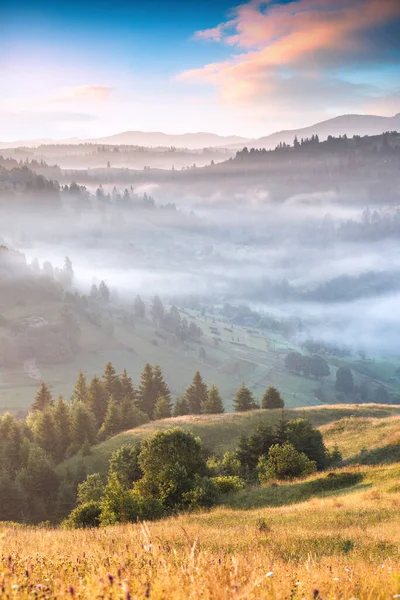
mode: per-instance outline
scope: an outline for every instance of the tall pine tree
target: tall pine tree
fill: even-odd
[[[148,362],[142,371],[140,383],[137,396],[137,405],[140,410],[146,414],[151,420],[153,417],[154,410],[157,397],[154,393],[153,378],[153,368]]]
[[[209,390],[207,399],[202,405],[202,412],[206,414],[218,414],[224,412],[224,407],[222,399],[219,390],[217,386],[213,385]]]
[[[261,405],[262,409],[269,409],[284,408],[284,401],[280,393],[276,387],[270,386],[265,392],[262,398]]]
[[[208,390],[207,386],[203,380],[201,376],[199,371],[196,371],[193,379],[191,385],[187,388],[185,393],[185,397],[188,403],[189,409],[190,414],[201,414],[203,402],[204,404],[208,398]]]
[[[161,367],[159,365],[155,365],[153,369],[153,392],[156,397],[156,401],[159,397],[163,397],[167,401],[171,411],[172,405],[171,392],[164,378]]]
[[[67,450],[71,443],[71,421],[70,408],[61,395],[59,396],[54,408],[54,419],[58,442],[58,453],[57,460],[60,461],[66,457]]]
[[[256,408],[256,404],[253,393],[251,391],[243,382],[240,387],[237,391],[234,398],[234,406],[235,412],[242,412],[252,410]]]
[[[92,379],[88,389],[87,400],[86,405],[91,412],[94,416],[98,430],[100,428],[104,420],[107,409],[108,399],[108,395],[105,388],[103,382],[96,376],[92,378]]]
[[[160,396],[156,401],[156,403],[154,411],[154,418],[157,419],[163,419],[171,417],[171,405],[167,398],[163,397],[165,396]]]
[[[71,413],[71,437],[72,449],[75,453],[85,445],[91,445],[95,442],[96,426],[94,416],[82,402],[77,402],[73,404]]]
[[[104,421],[99,431],[99,439],[104,440],[118,433],[122,430],[122,421],[121,408],[112,395],[108,402],[107,409]]]
[[[107,393],[109,397],[113,396],[114,400],[118,403],[122,400],[122,396],[121,383],[118,375],[115,368],[110,361],[105,366],[103,377],[103,383]]]
[[[85,403],[87,399],[88,387],[87,383],[86,378],[82,370],[80,370],[78,376],[71,398],[71,402],[79,401]]]
[[[47,385],[43,382],[42,382],[36,394],[34,402],[32,405],[32,411],[44,410],[49,407],[53,405],[53,401],[51,392]]]

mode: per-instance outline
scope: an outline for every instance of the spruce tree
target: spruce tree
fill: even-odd
[[[104,387],[109,397],[112,396],[117,403],[122,400],[122,396],[121,383],[118,375],[115,368],[110,361],[105,366],[103,377],[103,381]]]
[[[104,421],[100,429],[99,434],[99,439],[104,440],[118,433],[122,430],[122,419],[121,408],[112,395],[108,402],[107,409]]]
[[[59,442],[53,412],[50,406],[47,408],[37,412],[33,428],[34,432],[34,441],[45,451],[47,455],[53,459],[57,459],[59,454],[58,447]]]
[[[95,418],[96,424],[98,430],[100,428],[104,420],[107,408],[108,396],[103,383],[99,378],[95,376],[92,379],[88,389],[87,400],[86,405]]]
[[[181,396],[176,398],[173,410],[173,415],[174,417],[183,416],[190,414],[188,402],[185,396]]]
[[[261,408],[265,409],[269,409],[284,408],[284,401],[280,393],[276,387],[270,386],[265,392],[262,398],[261,404]]]
[[[242,383],[235,395],[234,400],[234,406],[235,412],[242,412],[252,410],[256,407],[256,404],[253,393],[251,391],[244,383]]]
[[[71,402],[79,401],[85,403],[87,399],[88,387],[87,383],[86,378],[82,370],[80,370],[78,376],[71,398]]]
[[[92,445],[95,440],[96,426],[94,416],[86,406],[81,402],[77,402],[72,406],[71,415],[71,437],[72,449],[75,453],[86,444]]]
[[[135,402],[136,397],[136,393],[133,384],[132,379],[128,375],[126,369],[125,369],[120,377],[121,395],[123,399],[128,398],[132,403]]]
[[[156,398],[164,397],[167,401],[171,410],[172,405],[171,396],[171,392],[168,386],[165,381],[160,365],[155,365],[153,369],[153,392]]]
[[[202,412],[205,414],[219,414],[224,412],[224,408],[222,399],[219,390],[217,386],[213,385],[210,389],[208,393],[208,397],[206,401],[202,405]]]
[[[153,382],[153,369],[151,365],[147,363],[142,371],[140,383],[137,396],[137,405],[140,410],[146,414],[151,420],[153,418],[153,414],[157,397],[154,395]]]
[[[201,414],[202,408],[202,404],[207,401],[208,397],[208,390],[207,386],[203,380],[201,376],[199,371],[196,372],[193,379],[191,385],[187,388],[185,393],[185,397],[188,403],[189,409],[190,414]]]
[[[171,417],[171,407],[170,403],[167,398],[163,397],[165,396],[161,396],[157,398],[154,411],[154,419],[162,419]]]
[[[71,442],[71,420],[70,409],[62,396],[59,396],[54,408],[54,419],[58,442],[58,453],[57,460],[60,461],[65,458],[67,450]]]
[[[43,410],[53,405],[53,401],[51,392],[45,382],[42,382],[36,394],[34,402],[32,406],[32,411],[38,411]]]
[[[122,401],[120,405],[121,415],[121,430],[131,429],[141,424],[148,422],[148,416],[141,412],[133,402],[126,396]]]

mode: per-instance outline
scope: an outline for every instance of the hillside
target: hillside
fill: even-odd
[[[379,135],[385,132],[399,130],[400,128],[400,112],[392,117],[387,117],[371,115],[343,115],[302,128],[290,130],[285,130],[255,139],[249,140],[247,144],[249,147],[273,149],[280,143],[292,144],[295,137],[299,139],[318,135],[321,141],[326,140],[329,135],[337,137],[341,135],[346,135],[351,138],[355,135],[364,136],[372,136]],[[244,144],[240,143],[229,146],[239,150],[243,147]]]
[[[336,444],[342,452],[344,459],[350,462],[360,460],[365,463],[400,461],[400,406],[372,405],[344,405],[285,410],[286,419],[307,418],[312,424],[320,429],[328,448],[333,448]],[[274,424],[281,418],[282,410],[259,410],[245,413],[233,413],[229,414],[179,417],[155,421],[117,435],[94,447],[89,456],[69,458],[61,467],[74,470],[78,468],[88,472],[106,472],[108,463],[112,453],[123,444],[133,444],[152,435],[157,431],[177,426],[190,431],[200,438],[208,452],[221,455],[228,450],[234,451],[242,435],[250,435],[260,424]],[[374,459],[375,453],[381,449],[381,455]]]
[[[3,593],[9,597],[29,598],[33,596],[50,599],[107,597],[111,600],[119,598],[149,598],[155,600],[198,598],[205,600],[264,599],[286,600],[290,598],[385,600],[396,597],[399,592],[400,498],[398,464],[386,467],[367,467],[342,471],[355,479],[350,487],[310,495],[308,491],[321,477],[261,489],[258,507],[250,511],[246,505],[220,507],[208,512],[188,514],[151,524],[118,526],[86,531],[66,531],[43,528],[36,529],[4,525],[0,526],[2,561]],[[271,495],[280,497],[280,506],[268,506]]]

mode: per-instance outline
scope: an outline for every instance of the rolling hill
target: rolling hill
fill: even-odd
[[[378,135],[388,131],[400,130],[400,112],[392,117],[387,117],[371,115],[343,115],[309,126],[302,128],[277,132],[271,134],[248,142],[249,147],[273,149],[280,143],[292,144],[296,135],[299,139],[318,135],[321,141],[325,140],[330,135],[337,137],[345,134],[349,137],[353,137],[353,135],[368,136]],[[238,150],[244,146],[240,143],[229,146]]]

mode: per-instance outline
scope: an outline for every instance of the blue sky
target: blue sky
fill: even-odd
[[[284,2],[252,0],[248,3],[181,1],[128,2],[120,0],[53,2],[21,0],[17,3],[6,3],[0,26],[0,139],[94,137],[130,129],[161,130],[168,132],[203,131],[259,137],[277,129],[301,126],[345,112],[372,113],[390,115],[400,111],[400,0],[288,0]]]

